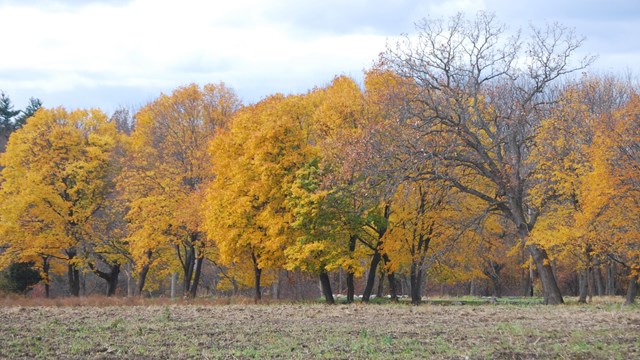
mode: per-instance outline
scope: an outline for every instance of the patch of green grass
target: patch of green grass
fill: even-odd
[[[171,311],[168,306],[164,306],[162,312],[162,313],[159,318],[160,321],[163,322],[170,322],[171,320]]]

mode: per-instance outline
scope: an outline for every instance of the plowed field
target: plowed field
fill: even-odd
[[[618,358],[623,359],[640,358],[640,312],[637,307],[624,307],[613,305],[518,306],[514,305],[450,306],[428,305],[417,307],[405,305],[364,305],[360,304],[331,306],[311,304],[240,305],[180,305],[94,306],[0,306],[0,358],[14,359],[19,358],[79,359],[144,358],[172,359],[189,358],[215,359],[220,358],[374,358],[513,359],[566,358],[577,359]]]

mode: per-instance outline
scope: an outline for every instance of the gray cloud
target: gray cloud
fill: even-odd
[[[393,36],[411,29],[410,25],[417,19],[425,15],[420,11],[424,6],[424,1],[410,0],[389,1],[385,0],[357,1],[325,0],[326,1],[313,0],[309,1],[283,1],[277,2],[266,10],[266,16],[278,22],[288,24],[293,28],[307,32],[335,33],[339,34],[357,32],[365,30],[378,34]]]
[[[530,1],[486,0],[486,9],[495,12],[501,22],[505,22],[512,28],[526,28],[531,24],[535,26],[542,26],[547,22],[557,22],[575,30],[576,34],[585,37],[585,41],[579,53],[583,55],[590,54],[599,55],[599,60],[593,65],[593,70],[603,70],[615,72],[623,72],[630,69],[638,75],[640,59],[640,50],[636,41],[632,40],[640,31],[640,1],[632,0],[611,0],[607,1],[593,0],[571,1],[546,0]]]

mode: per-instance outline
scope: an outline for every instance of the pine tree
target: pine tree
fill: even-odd
[[[0,91],[0,131],[2,135],[7,137],[11,132],[13,128],[14,118],[20,114],[20,110],[13,110],[13,105],[9,97],[5,93]]]
[[[17,116],[13,124],[14,130],[20,128],[26,123],[27,119],[34,115],[42,106],[41,100],[36,98],[31,97],[29,100],[29,103],[25,109],[21,111],[20,110],[21,114]]]

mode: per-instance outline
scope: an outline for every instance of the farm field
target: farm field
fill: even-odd
[[[493,304],[489,305],[425,305],[418,307],[391,304],[377,305],[268,304],[264,305],[242,304],[219,305],[200,303],[138,303],[127,305],[68,304],[51,302],[48,306],[36,305],[0,305],[0,358],[12,359],[27,358],[89,358],[104,359],[127,358],[191,358],[214,359],[239,358],[340,358],[531,359],[563,358],[572,359],[627,359],[640,357],[640,311],[637,306],[623,307],[617,304],[566,305],[558,306]]]

